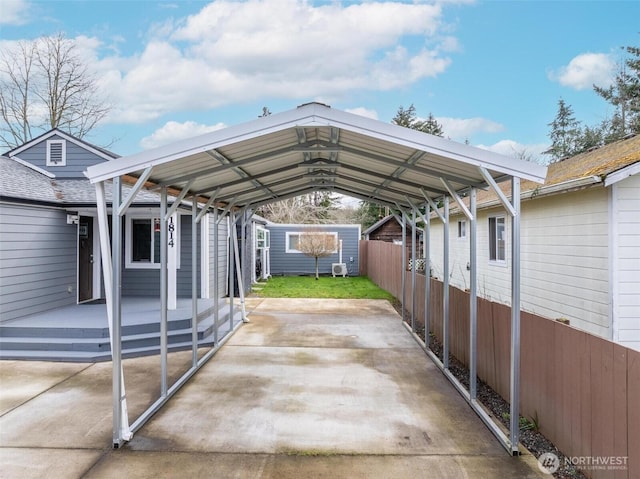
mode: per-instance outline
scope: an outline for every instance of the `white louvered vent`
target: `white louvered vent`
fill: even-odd
[[[47,140],[47,151],[46,166],[66,166],[66,140]]]

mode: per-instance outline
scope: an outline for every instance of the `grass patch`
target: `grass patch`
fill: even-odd
[[[283,276],[270,278],[266,283],[259,283],[262,290],[254,292],[255,296],[267,298],[320,298],[343,299],[384,299],[392,301],[394,296],[375,285],[368,277],[321,277],[317,280],[312,276]]]

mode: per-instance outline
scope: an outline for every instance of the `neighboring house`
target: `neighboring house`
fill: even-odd
[[[552,319],[565,318],[573,326],[640,351],[640,136],[635,136],[549,165],[546,183],[541,186],[525,181],[521,185],[521,309]],[[509,305],[511,225],[496,196],[485,191],[477,191],[477,206],[478,295]],[[452,285],[465,289],[470,285],[467,266],[469,258],[468,222],[452,202],[450,221],[450,280]],[[431,226],[431,246],[432,274],[442,280],[442,222],[432,215]],[[510,195],[510,183],[500,184],[506,194]]]
[[[97,217],[95,190],[83,173],[88,166],[109,161],[117,161],[117,155],[54,129],[7,153],[0,160],[0,322],[65,306],[104,298]],[[142,190],[123,219],[123,240],[122,296],[159,296],[159,197],[157,193]],[[220,288],[219,297],[227,294],[228,218],[219,223],[219,270],[214,272],[212,259],[215,223],[209,213],[198,226],[198,287],[202,298],[213,297],[215,276],[224,287]],[[191,207],[187,204],[184,211],[179,209],[170,220],[175,223],[177,234],[173,242],[177,257],[177,281],[170,293],[177,297],[191,297]],[[127,195],[130,186],[124,184],[122,194]],[[110,202],[111,187],[106,187],[106,194]]]
[[[315,259],[304,254],[295,247],[301,235],[312,233],[319,233],[333,236],[336,240],[337,247],[334,253],[329,256],[319,259],[319,273],[326,275],[334,273],[333,268],[334,263],[345,265],[338,270],[345,269],[348,276],[357,276],[359,272],[359,241],[361,233],[360,225],[354,224],[329,225],[291,224],[278,224],[268,223],[266,227],[269,244],[270,268],[270,275],[306,275],[315,273]]]

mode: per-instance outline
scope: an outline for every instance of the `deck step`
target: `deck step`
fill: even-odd
[[[111,354],[108,328],[98,328],[10,327],[0,326],[0,359],[56,361],[86,362],[111,361]],[[123,358],[157,354],[160,352],[160,328],[159,323],[144,323],[123,327],[122,344],[122,354]],[[192,347],[191,319],[170,321],[168,325],[167,341],[169,351],[185,350]],[[199,347],[210,346],[214,344],[214,331],[213,310],[210,309],[199,314],[198,331],[197,335]],[[221,339],[230,328],[228,308],[224,307],[219,310],[218,333]],[[239,309],[234,312],[233,322],[234,326],[243,319]],[[106,330],[106,334],[98,334],[97,330]]]

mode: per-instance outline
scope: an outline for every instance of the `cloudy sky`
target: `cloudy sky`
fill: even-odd
[[[444,126],[445,136],[508,154],[524,151],[536,155],[548,145],[548,123],[554,119],[560,97],[573,107],[576,118],[592,125],[612,114],[609,106],[592,91],[592,85],[608,86],[627,45],[640,46],[640,1],[488,1],[454,0],[409,2],[258,0],[238,1],[54,1],[2,0],[0,7],[0,50],[7,52],[19,41],[62,32],[76,43],[79,51],[99,78],[101,88],[114,107],[106,121],[87,140],[125,155],[256,118],[266,106],[274,114],[310,101],[319,101],[341,109],[389,122],[401,106],[414,105],[420,118],[432,113]]]

